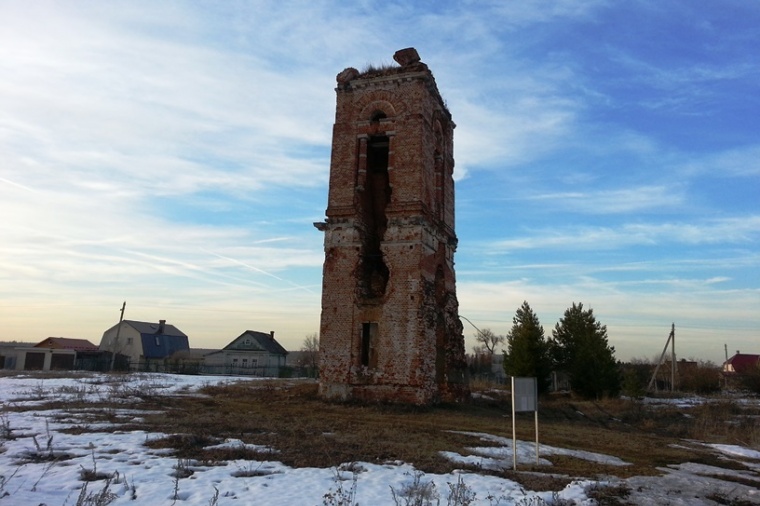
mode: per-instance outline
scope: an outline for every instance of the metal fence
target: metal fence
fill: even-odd
[[[206,364],[197,360],[151,360],[134,363],[123,359],[119,364],[119,370],[130,371],[193,375],[227,375],[276,378],[299,377],[314,377],[313,372],[307,368],[301,367],[279,366],[250,366],[244,367],[237,365],[225,364],[221,365]],[[82,365],[81,369],[89,370],[108,371],[108,367],[103,368],[103,363]]]

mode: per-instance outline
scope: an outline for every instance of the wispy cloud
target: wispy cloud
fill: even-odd
[[[753,145],[720,152],[686,161],[681,164],[679,168],[684,175],[690,176],[701,175],[725,177],[751,177],[760,175],[760,145]]]
[[[8,120],[0,122],[0,127],[10,133],[10,143],[23,146],[34,163],[31,174],[17,166],[19,178],[56,182],[57,174],[68,175],[74,167],[81,180],[121,180],[143,191],[182,191],[191,193],[202,187],[217,186],[227,189],[256,189],[269,182],[300,185],[325,182],[326,167],[317,165],[314,159],[299,158],[292,145],[328,147],[331,85],[327,77],[310,75],[311,68],[290,76],[273,70],[270,64],[250,55],[225,52],[181,41],[181,29],[168,29],[179,40],[171,41],[149,33],[137,38],[118,17],[111,18],[100,12],[100,17],[62,17],[50,23],[57,28],[51,32],[31,31],[24,24],[7,34],[1,55],[16,71],[4,77],[1,92]],[[322,124],[304,120],[304,110],[313,112],[315,107],[323,107]],[[292,79],[324,84],[305,88],[291,85]]]
[[[49,333],[95,338],[118,318],[118,306],[126,298],[132,319],[171,318],[201,346],[237,335],[245,328],[274,329],[293,347],[318,327],[323,238],[310,224],[322,218],[326,203],[336,74],[345,67],[390,62],[394,50],[414,45],[432,71],[454,118],[459,242],[457,266],[462,314],[487,325],[511,321],[511,311],[527,298],[551,324],[574,299],[598,308],[603,321],[635,343],[641,327],[656,332],[675,318],[714,330],[733,318],[754,329],[758,318],[747,314],[758,305],[756,270],[760,225],[752,187],[760,169],[757,133],[757,51],[744,50],[756,37],[756,26],[726,9],[718,16],[707,2],[675,14],[673,5],[576,0],[409,2],[314,2],[157,3],[139,0],[118,5],[76,2],[5,2],[0,9],[0,260],[0,339],[36,338]],[[709,299],[717,299],[713,324],[709,322]],[[647,37],[626,36],[633,25]]]
[[[683,189],[663,186],[643,186],[613,190],[603,189],[580,192],[552,193],[525,197],[526,200],[545,201],[550,201],[553,206],[559,208],[572,209],[578,212],[593,214],[626,213],[638,211],[680,206],[684,200]]]
[[[530,25],[559,20],[574,20],[591,18],[596,11],[608,4],[607,0],[584,1],[574,0],[562,0],[558,1],[542,0],[530,0],[522,2],[489,2],[493,10],[491,14],[496,14],[499,22],[504,22],[510,25]]]
[[[466,301],[459,310],[480,328],[490,328],[498,334],[505,334],[509,331],[515,311],[524,300],[528,301],[538,316],[548,336],[567,308],[574,302],[583,302],[585,307],[593,309],[598,320],[607,327],[611,345],[615,347],[617,357],[624,360],[634,357],[650,358],[660,351],[672,323],[676,325],[679,357],[710,358],[717,360],[721,357],[724,343],[741,348],[751,347],[760,329],[760,320],[753,309],[760,303],[760,290],[722,290],[705,280],[674,280],[670,286],[658,285],[658,289],[632,298],[626,285],[587,278],[576,283],[539,285],[534,282],[459,283],[460,298]],[[472,347],[474,330],[466,327],[465,332]]]
[[[615,249],[635,245],[676,244],[751,244],[760,232],[760,216],[752,215],[725,219],[707,220],[696,223],[658,223],[654,224],[638,223],[625,224],[618,228],[608,227],[586,227],[538,230],[526,237],[502,240],[493,242],[489,250],[498,251],[502,250],[555,248],[559,247],[570,250],[579,249]]]

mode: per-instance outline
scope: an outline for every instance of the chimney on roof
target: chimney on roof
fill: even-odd
[[[274,339],[275,331],[270,331],[270,337],[273,341]]]
[[[167,320],[159,320],[159,324],[157,332],[157,334],[163,334],[166,321]]]

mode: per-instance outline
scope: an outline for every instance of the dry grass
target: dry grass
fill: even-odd
[[[423,472],[446,473],[463,466],[441,457],[442,450],[468,454],[467,448],[488,444],[463,432],[484,433],[511,437],[510,407],[505,393],[490,385],[479,386],[480,394],[470,404],[418,407],[381,404],[333,403],[320,400],[315,382],[275,380],[266,382],[245,382],[204,386],[200,396],[178,396],[144,395],[140,402],[129,407],[144,410],[143,421],[114,425],[114,430],[137,429],[174,435],[145,442],[151,448],[173,448],[177,459],[210,463],[235,459],[277,460],[294,467],[333,467],[352,462],[408,462]],[[616,456],[632,465],[623,467],[602,464],[568,456],[547,456],[553,467],[522,466],[518,472],[507,470],[491,472],[518,482],[530,490],[561,490],[569,481],[569,477],[629,476],[661,474],[657,467],[695,461],[723,468],[741,465],[717,457],[703,446],[686,440],[739,444],[756,448],[760,440],[759,413],[731,401],[717,401],[691,407],[650,407],[635,401],[609,400],[601,402],[581,401],[567,397],[542,399],[539,411],[541,444]],[[517,415],[518,439],[534,440],[533,414]],[[229,437],[270,449],[226,448],[206,448]],[[110,405],[106,399],[100,399],[102,420],[114,422],[113,410],[125,404]],[[68,408],[85,408],[81,400]],[[87,426],[79,426],[72,430],[85,431]]]
[[[402,71],[402,67],[389,63],[378,64],[380,65],[368,63],[362,69],[359,75],[363,77],[374,77],[379,76],[399,73]]]
[[[441,457],[442,450],[468,454],[467,448],[488,444],[461,432],[474,432],[511,436],[510,408],[502,397],[489,394],[469,404],[417,407],[380,404],[328,403],[318,398],[315,383],[292,383],[272,381],[267,383],[248,383],[208,386],[203,389],[204,397],[164,398],[162,415],[148,415],[145,419],[148,429],[173,434],[189,434],[193,437],[178,437],[165,443],[177,450],[179,456],[205,460],[213,457],[202,447],[221,438],[234,438],[250,443],[277,449],[276,459],[290,466],[334,467],[346,462],[362,461],[380,463],[403,460],[426,472],[447,473],[461,466]],[[560,490],[568,481],[555,475],[592,477],[612,474],[622,477],[659,474],[658,467],[690,461],[725,467],[726,463],[699,445],[683,443],[684,438],[696,439],[696,433],[703,434],[702,440],[740,443],[733,436],[733,429],[725,421],[730,415],[735,420],[734,410],[727,407],[694,407],[692,415],[675,408],[653,410],[637,403],[619,400],[600,402],[575,401],[571,399],[550,399],[542,401],[539,412],[540,438],[543,444],[617,456],[633,465],[618,467],[566,456],[552,456],[552,475],[531,473],[546,473],[546,467],[524,466],[519,473],[506,470],[497,474],[514,479],[530,489]],[[532,441],[534,427],[532,414],[518,415],[518,438]],[[704,420],[713,419],[710,427]]]

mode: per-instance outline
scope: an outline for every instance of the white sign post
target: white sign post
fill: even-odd
[[[537,386],[537,379],[533,377],[513,377],[511,378],[512,394],[512,414],[513,456],[513,470],[517,469],[516,427],[516,412],[527,412],[532,411],[535,413],[536,455],[536,464],[539,464],[539,441],[537,401],[538,397]]]

